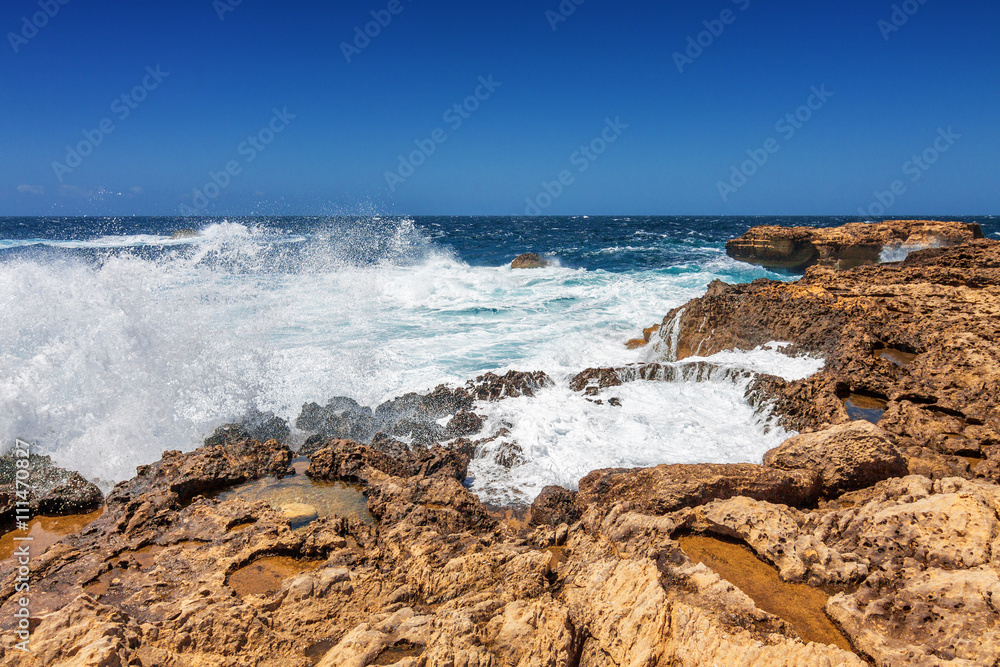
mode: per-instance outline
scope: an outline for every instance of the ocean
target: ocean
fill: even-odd
[[[740,381],[634,382],[607,392],[622,405],[596,404],[568,388],[568,379],[585,368],[654,360],[653,349],[626,350],[623,344],[719,279],[728,282],[797,278],[730,260],[723,243],[756,224],[838,225],[855,218],[567,217],[370,217],[348,218],[0,218],[0,447],[9,449],[16,437],[35,443],[38,452],[108,488],[170,449],[192,450],[218,426],[257,408],[294,421],[304,403],[344,395],[372,407],[408,391],[427,391],[441,383],[461,384],[487,371],[545,370],[556,382],[533,397],[477,405],[490,433],[506,427],[523,450],[523,463],[508,470],[483,450],[470,467],[470,487],[492,502],[528,502],[548,483],[571,487],[591,469],[668,463],[755,461],[787,436],[766,409],[746,404]],[[775,347],[716,355],[717,363],[796,378],[816,372],[822,360],[787,357]],[[522,252],[539,252],[554,263],[543,269],[511,270],[508,263]],[[1000,237],[1000,218],[958,218],[980,223],[989,237]],[[198,235],[174,237],[176,231],[190,228]]]

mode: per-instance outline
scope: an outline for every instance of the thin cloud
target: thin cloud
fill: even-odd
[[[30,185],[27,184],[23,185],[18,185],[16,189],[19,193],[26,194],[39,195],[43,195],[45,191],[43,186]]]

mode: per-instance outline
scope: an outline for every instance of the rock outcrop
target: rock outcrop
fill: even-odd
[[[523,253],[515,258],[511,263],[511,268],[516,269],[525,269],[542,268],[549,266],[550,262],[537,253]]]
[[[30,454],[26,457],[19,457],[14,451],[0,457],[0,526],[11,526],[17,517],[18,500],[28,504],[19,506],[28,510],[28,516],[61,516],[69,514],[84,513],[97,509],[103,504],[104,498],[100,489],[77,473],[55,466],[49,456]],[[17,472],[20,468],[27,472],[21,487],[17,483]],[[26,462],[23,468],[18,465],[19,460]]]
[[[765,466],[789,470],[805,470],[814,472],[818,475],[819,492],[822,497],[834,498],[847,492],[871,486],[887,478],[904,476],[908,474],[907,461],[897,449],[885,431],[864,420],[840,425],[821,431],[795,436],[765,454],[763,461]]]
[[[1000,242],[978,239],[962,246],[913,252],[904,262],[860,267],[843,272],[814,266],[796,283],[759,280],[743,285],[727,285],[716,280],[705,295],[668,314],[663,323],[673,325],[677,338],[663,338],[661,326],[658,344],[665,353],[680,359],[731,349],[751,349],[773,340],[791,342],[786,353],[823,356],[826,367],[808,379],[788,383],[776,377],[759,378],[751,388],[759,400],[772,400],[785,425],[801,433],[849,422],[852,399],[879,407],[866,413],[893,437],[899,449],[923,448],[948,456],[985,457],[989,448],[1000,442]]]
[[[358,443],[330,443],[314,456],[312,473],[330,479],[363,480],[376,525],[328,517],[293,531],[286,517],[262,503],[192,497],[181,503],[178,488],[216,489],[235,480],[277,472],[292,454],[283,445],[246,442],[238,449],[209,445],[189,454],[172,453],[115,490],[101,519],[33,558],[30,653],[2,646],[4,665],[201,665],[328,666],[581,665],[643,664],[864,665],[860,658],[835,646],[803,642],[790,624],[758,608],[751,599],[702,565],[693,564],[670,536],[690,521],[686,515],[650,516],[615,506],[594,506],[573,523],[527,529],[492,517],[447,467],[427,474],[407,461],[388,461]],[[17,609],[16,572],[8,562],[0,564],[0,629],[11,634]],[[344,456],[353,456],[357,464],[341,466]]]
[[[890,259],[901,258],[912,250],[959,245],[983,237],[982,229],[975,223],[900,220],[875,223],[852,223],[832,228],[764,226],[753,227],[740,237],[727,242],[726,249],[729,256],[735,259],[773,269],[800,272],[813,265],[844,269],[866,264],[876,264],[883,258]]]
[[[404,396],[372,411],[346,399],[303,410],[302,423],[314,427],[307,474],[327,489],[348,482],[362,489],[375,524],[330,515],[306,523],[309,507],[286,507],[286,513],[219,492],[243,482],[293,474],[289,446],[272,440],[262,443],[235,426],[192,453],[169,452],[108,494],[105,513],[84,529],[31,556],[30,618],[20,627],[23,574],[14,558],[0,561],[0,632],[9,638],[23,631],[31,651],[0,644],[3,665],[351,667],[519,667],[652,665],[988,667],[1000,663],[1000,286],[1000,243],[978,239],[960,247],[914,252],[904,262],[840,271],[813,266],[798,283],[713,284],[706,295],[671,313],[650,339],[680,358],[785,339],[787,352],[823,355],[827,366],[815,376],[794,383],[763,375],[750,382],[749,399],[774,402],[785,423],[803,432],[766,454],[765,464],[677,465],[594,471],[581,480],[578,492],[547,486],[526,515],[490,510],[465,485],[470,455],[485,442],[454,436],[445,445],[407,446],[392,429],[432,427],[469,435],[483,422],[471,409],[473,401],[530,396],[552,381],[541,372],[486,375],[462,387]],[[744,593],[739,570],[722,577],[684,551],[707,534],[738,542],[770,576],[808,585],[844,635],[815,641],[795,623],[795,615]],[[707,364],[647,364],[586,370],[571,381],[573,390],[589,393],[630,381],[707,377],[734,372]],[[382,425],[367,444],[322,434],[322,426],[346,415],[365,415]],[[505,443],[504,456],[516,456],[515,443]]]

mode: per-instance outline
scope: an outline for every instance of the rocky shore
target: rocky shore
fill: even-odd
[[[316,434],[295,454],[284,442],[288,428],[263,414],[219,431],[192,453],[169,452],[108,494],[102,516],[30,559],[30,593],[19,590],[17,563],[0,560],[0,662],[12,665],[230,665],[435,667],[705,665],[940,665],[967,667],[1000,663],[1000,246],[968,233],[949,247],[914,251],[902,262],[842,268],[817,262],[794,284],[762,280],[746,285],[712,284],[705,295],[670,313],[645,335],[659,362],[621,368],[587,369],[570,386],[597,401],[602,388],[625,382],[707,377],[731,371],[702,362],[681,367],[666,361],[787,340],[786,353],[823,356],[825,368],[803,381],[755,375],[746,398],[756,404],[772,403],[786,426],[799,432],[754,464],[673,465],[592,471],[572,490],[548,486],[528,509],[488,508],[464,486],[470,458],[485,445],[474,403],[532,394],[552,381],[542,373],[487,374],[465,385],[405,396],[371,410],[343,398],[305,406],[296,426]],[[269,503],[219,495],[260,479],[302,478],[330,493],[364,493],[368,516],[323,516],[300,527]],[[30,594],[30,653],[13,648],[20,597]],[[80,505],[62,504],[60,512],[86,511],[89,489],[73,482]],[[500,448],[516,466],[517,443]],[[816,601],[817,615],[806,618],[807,599]]]

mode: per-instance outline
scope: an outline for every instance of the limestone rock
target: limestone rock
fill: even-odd
[[[694,465],[664,465],[642,469],[604,469],[591,472],[580,481],[577,503],[583,509],[593,504],[606,505],[622,503],[628,508],[646,513],[659,514],[707,503],[713,500],[742,496],[795,506],[814,504],[819,497],[816,472],[804,470],[780,470],[752,464],[698,464]]]
[[[764,465],[787,470],[812,470],[818,474],[821,495],[825,497],[836,497],[846,492],[870,486],[886,478],[905,476],[908,472],[906,461],[883,430],[866,421],[857,421],[832,427],[822,431],[794,436],[764,455]]]
[[[842,269],[878,262],[883,251],[899,254],[918,249],[959,245],[983,237],[982,229],[975,223],[899,220],[874,223],[853,223],[831,228],[764,226],[753,227],[740,237],[726,243],[727,254],[735,259],[775,269],[801,271],[815,264]]]

